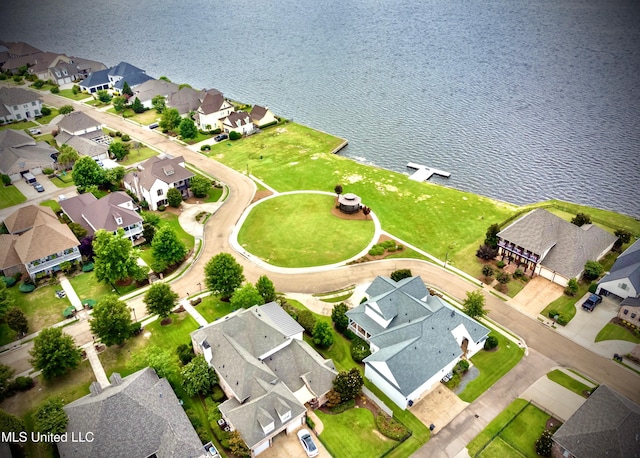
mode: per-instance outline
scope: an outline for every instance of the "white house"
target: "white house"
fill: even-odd
[[[9,176],[13,182],[20,180],[24,174],[29,173],[36,175],[41,174],[44,168],[54,168],[54,158],[58,151],[46,142],[38,142],[28,134],[22,130],[10,129],[5,129],[0,132],[0,172]]]
[[[640,296],[640,240],[638,240],[619,256],[608,273],[599,281],[596,294],[607,294],[611,293],[624,299],[628,297],[634,298]]]
[[[157,157],[152,157],[139,166],[137,172],[128,173],[123,180],[125,188],[131,191],[142,201],[146,201],[149,205],[149,209],[156,211],[159,205],[168,205],[167,193],[170,188],[178,189],[182,194],[184,199],[188,198],[189,193],[188,189],[190,180],[195,174],[188,170],[184,167],[184,158],[181,156],[176,158],[169,158],[161,159]]]
[[[199,129],[204,130],[212,130],[219,127],[219,121],[224,118],[230,115],[234,110],[233,106],[224,99],[223,95],[219,91],[213,90],[208,90],[196,112],[196,123]]]
[[[21,121],[34,118],[41,115],[42,101],[39,95],[32,91],[19,88],[0,87],[0,121],[4,122]]]
[[[85,113],[80,111],[75,111],[63,116],[57,125],[60,131],[68,133],[70,135],[75,135],[79,136],[92,133],[97,132],[99,137],[103,135],[102,129],[104,125],[98,121],[95,120]]]
[[[482,349],[489,331],[486,327],[449,305],[439,297],[432,296],[420,277],[406,278],[398,282],[386,277],[377,277],[366,291],[369,300],[346,312],[349,319],[349,329],[369,343],[373,354],[362,360],[365,364],[365,375],[395,403],[403,409],[410,407],[455,367],[462,358],[468,359]]]
[[[273,124],[277,122],[277,119],[272,111],[267,107],[260,106],[255,104],[250,113],[251,120],[256,127],[261,127]]]
[[[225,118],[220,121],[221,128],[225,133],[236,132],[243,135],[250,135],[254,130],[254,126],[248,113],[241,111],[237,112],[234,112]]]

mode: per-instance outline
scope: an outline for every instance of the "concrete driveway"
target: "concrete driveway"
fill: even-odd
[[[421,422],[427,426],[432,424],[436,427],[431,434],[436,435],[448,424],[462,412],[469,404],[463,401],[442,383],[436,383],[432,390],[410,408],[411,413],[417,417]]]
[[[297,432],[303,427],[300,427],[288,435],[281,433],[274,438],[271,447],[259,455],[262,458],[299,458],[307,456],[298,439]],[[324,446],[311,430],[307,426],[305,429],[309,430],[319,451],[318,457],[323,458],[331,458],[331,456]]]
[[[571,391],[557,383],[551,380],[545,375],[539,379],[522,393],[521,398],[531,402],[535,405],[542,408],[561,421],[566,422],[587,399]]]
[[[560,297],[563,293],[563,288],[559,285],[552,282],[540,276],[536,276],[528,282],[526,286],[512,299],[508,303],[533,316],[537,316],[548,304]]]

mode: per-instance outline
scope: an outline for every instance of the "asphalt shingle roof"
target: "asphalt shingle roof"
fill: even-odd
[[[107,195],[98,200],[90,193],[86,193],[61,201],[60,205],[64,211],[72,221],[78,223],[87,230],[89,235],[93,235],[96,230],[101,229],[109,231],[115,231],[120,227],[124,228],[133,224],[142,222],[142,219],[138,213],[127,208],[122,207],[121,205],[133,201],[125,192],[119,191]],[[116,216],[122,218],[122,223],[118,224],[116,220]]]
[[[74,111],[64,116],[58,123],[58,127],[68,133],[73,134],[76,132],[92,128],[101,128],[102,124],[83,112],[79,111]]]
[[[636,291],[640,291],[640,240],[638,240],[633,244],[619,256],[611,268],[610,272],[600,280],[599,284],[605,283],[613,280],[628,279],[633,285]]]

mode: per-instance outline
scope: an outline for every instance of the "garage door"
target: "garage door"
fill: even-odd
[[[270,445],[270,443],[268,440],[266,441],[258,446],[258,447],[254,449],[254,455],[256,455],[256,456],[268,449]]]

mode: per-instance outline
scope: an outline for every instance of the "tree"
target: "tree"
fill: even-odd
[[[544,457],[548,457],[552,456],[553,438],[553,433],[549,430],[544,430],[541,436],[536,440],[535,445],[536,454]]]
[[[194,359],[195,355],[193,351],[193,346],[186,344],[182,344],[177,347],[176,352],[182,364],[186,365]]]
[[[131,107],[135,113],[143,113],[145,110],[145,108],[142,103],[139,99],[140,98],[136,97]]]
[[[32,356],[31,363],[36,370],[41,370],[44,378],[49,379],[63,375],[78,365],[81,360],[81,351],[77,348],[73,339],[71,336],[63,333],[61,328],[58,327],[54,328],[44,328],[34,340],[34,344],[30,354]]]
[[[129,97],[133,96],[133,92],[128,83],[126,82],[128,81],[124,81],[123,87],[122,90],[122,94],[128,95]]]
[[[499,270],[496,274],[496,280],[502,285],[506,285],[511,279],[510,275],[506,272],[502,270]]]
[[[492,335],[489,335],[485,341],[484,348],[486,350],[491,350],[497,347],[499,343],[498,338]]]
[[[41,112],[42,116],[49,116],[51,113],[51,109],[47,107],[43,106],[41,109]]]
[[[161,118],[159,125],[161,129],[168,131],[172,131],[178,127],[181,121],[180,115],[177,109],[173,108],[169,108],[164,111]]]
[[[73,166],[72,177],[77,187],[83,190],[93,185],[98,186],[103,185],[105,178],[105,170],[97,164],[90,156],[83,156],[78,159]]]
[[[342,194],[343,190],[343,189],[342,185],[338,184],[334,187],[334,192],[338,195]]]
[[[594,280],[598,278],[604,271],[604,267],[597,261],[590,260],[585,263],[583,277],[587,280]]]
[[[0,318],[4,316],[7,310],[13,303],[13,299],[8,290],[5,282],[0,280]]]
[[[179,374],[179,364],[175,353],[168,349],[159,347],[154,345],[148,348],[143,354],[142,366],[148,366],[154,369],[159,377],[171,380],[178,380]]]
[[[318,346],[323,348],[327,348],[331,346],[334,342],[334,338],[333,333],[329,324],[325,322],[319,321],[314,325],[312,336],[313,343]]]
[[[400,269],[391,273],[390,278],[396,282],[398,282],[403,279],[412,277],[412,273],[410,269]]]
[[[342,402],[356,398],[361,392],[364,381],[360,372],[357,367],[356,369],[355,367],[348,371],[340,371],[333,381],[334,390],[339,394]]]
[[[494,271],[492,266],[488,264],[485,264],[482,268],[482,273],[484,277],[488,279],[489,278],[493,276],[495,272]]]
[[[7,433],[19,433],[26,430],[25,429],[24,421],[18,417],[0,409],[0,431]]]
[[[625,229],[619,229],[615,230],[614,234],[618,238],[615,243],[613,249],[616,251],[620,251],[621,247],[625,244],[629,243],[633,234],[629,231]]]
[[[471,291],[466,293],[467,298],[463,302],[463,309],[466,314],[473,318],[479,318],[484,316],[488,312],[484,309],[485,303],[485,298],[481,291]]]
[[[178,237],[176,233],[171,226],[165,225],[155,232],[151,245],[154,262],[154,269],[158,272],[162,272],[169,266],[177,263],[183,260],[188,251],[185,245]],[[159,268],[157,271],[155,267]]]
[[[111,283],[136,276],[140,269],[137,262],[139,256],[138,251],[134,249],[130,241],[125,237],[123,228],[119,228],[117,234],[101,229],[96,231],[93,242],[94,259],[96,278],[101,282]]]
[[[199,198],[203,198],[207,196],[211,187],[211,181],[207,178],[203,176],[199,175],[195,175],[195,176],[191,178],[189,186],[195,197]]]
[[[93,246],[93,236],[87,236],[82,239],[80,243],[79,250],[82,256],[86,258],[89,262],[92,260],[94,255]]]
[[[161,95],[158,95],[152,98],[152,105],[155,110],[159,114],[163,113],[166,108],[166,101],[165,97]]]
[[[302,326],[309,335],[312,335],[316,322],[315,318],[312,313],[308,310],[302,310],[298,312],[297,319],[298,323]]]
[[[63,106],[59,108],[59,113],[63,115],[67,115],[74,111],[74,107],[71,105],[63,105]]]
[[[191,139],[196,137],[198,133],[197,127],[194,122],[191,118],[185,118],[181,120],[179,126],[179,130],[180,134],[183,139]]]
[[[261,275],[258,279],[255,286],[258,292],[262,297],[264,303],[268,303],[276,300],[276,293],[275,288],[273,282],[265,275]]]
[[[349,319],[346,314],[349,309],[345,303],[342,302],[335,305],[334,306],[331,313],[331,318],[336,328],[339,332],[344,333],[347,329],[349,323]]]
[[[126,99],[123,97],[119,96],[112,98],[112,103],[114,108],[116,112],[121,113],[125,111],[126,107]]]
[[[586,224],[591,224],[591,219],[589,215],[587,214],[581,213],[577,213],[575,217],[571,220],[571,223],[577,226],[582,226]]]
[[[28,321],[25,315],[22,310],[17,307],[11,307],[5,315],[5,320],[10,329],[16,331],[20,335],[25,335],[28,331]]]
[[[118,160],[124,159],[129,153],[129,145],[121,142],[112,142],[108,148],[109,153]]]
[[[498,239],[497,235],[500,231],[500,224],[491,224],[487,230],[485,239],[484,244],[494,248],[498,247]]]
[[[61,398],[55,397],[49,399],[39,406],[33,416],[34,420],[34,429],[39,432],[46,434],[60,434],[65,432],[68,421],[68,417],[63,408],[64,404]]]
[[[240,286],[245,279],[242,266],[236,262],[232,255],[225,253],[220,253],[207,262],[205,266],[205,282],[208,288],[215,294],[221,295],[223,300],[228,300],[236,289]]]
[[[11,185],[12,181],[10,176],[5,174],[1,174],[1,179],[4,186],[8,186]]]
[[[363,359],[367,357],[371,354],[370,345],[364,340],[356,336],[351,342],[350,349],[351,356],[354,361],[360,363]]]
[[[182,383],[183,387],[189,396],[194,396],[198,394],[205,396],[211,393],[213,387],[217,381],[217,377],[213,368],[211,368],[202,355],[198,355],[181,370]]]
[[[97,91],[98,100],[103,103],[107,104],[107,103],[111,102],[112,98],[111,94],[109,94],[109,92],[105,90],[101,90]]]
[[[171,311],[177,305],[178,295],[171,288],[169,284],[162,282],[155,282],[146,293],[144,297],[144,303],[146,304],[147,312],[150,314],[158,314],[163,319],[168,317]]]
[[[178,189],[174,188],[169,188],[167,192],[167,198],[168,202],[171,207],[178,208],[182,202],[183,201],[182,194]]]
[[[156,214],[148,212],[142,211],[141,215],[143,219],[143,235],[145,239],[148,243],[152,242],[154,237],[160,223],[160,218]]]
[[[120,345],[131,336],[132,323],[130,310],[126,303],[118,299],[117,295],[108,295],[99,300],[93,309],[92,318],[90,322],[90,326],[93,333],[101,339],[102,343],[107,346]]]
[[[79,241],[83,239],[87,234],[87,230],[78,223],[73,222],[68,224],[69,229],[71,229],[71,230]]]
[[[242,134],[236,131],[231,131],[229,134],[229,139],[234,141],[239,139],[242,138]]]
[[[67,168],[80,158],[79,153],[72,147],[66,144],[62,144],[59,149],[59,153],[57,158],[57,162],[66,168]]]
[[[121,182],[124,177],[125,173],[125,167],[119,166],[106,170],[105,175],[105,182],[107,182],[117,189],[119,188]]]
[[[484,260],[489,260],[493,259],[497,256],[498,252],[499,251],[495,248],[485,244],[480,246],[476,253],[476,256]]]
[[[15,372],[15,370],[8,366],[4,364],[0,363],[0,399],[3,393],[8,389],[10,385],[10,381]]]
[[[578,279],[572,278],[571,278],[568,282],[567,286],[566,286],[564,291],[566,295],[571,296],[575,296],[575,294],[577,294],[579,287],[577,280]]]
[[[229,450],[236,456],[245,457],[252,455],[250,450],[242,438],[239,432],[236,430],[229,434],[228,445],[229,443]]]
[[[249,308],[255,305],[260,305],[264,304],[263,298],[255,287],[251,283],[247,283],[239,288],[235,290],[232,296],[231,295],[230,303],[234,309],[243,308]]]

